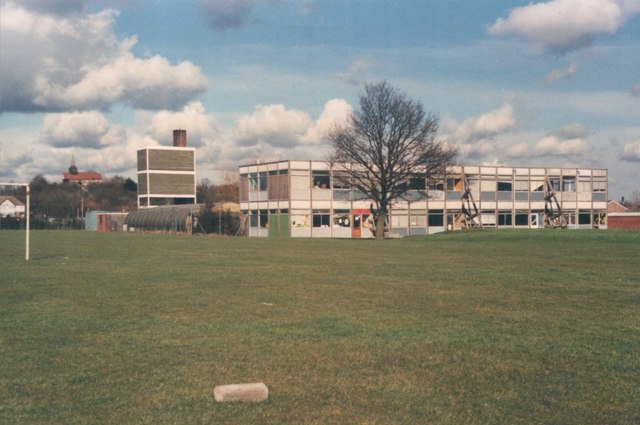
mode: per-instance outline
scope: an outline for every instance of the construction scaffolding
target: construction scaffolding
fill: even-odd
[[[562,212],[561,206],[556,197],[556,194],[548,177],[545,180],[545,197],[544,222],[545,228],[558,228],[567,229],[567,221]]]
[[[464,218],[464,223],[466,228],[483,228],[480,212],[473,197],[472,192],[465,174],[462,174],[463,189],[461,197],[462,207],[462,211]]]

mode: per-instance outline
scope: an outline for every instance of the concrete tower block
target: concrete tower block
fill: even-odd
[[[241,401],[242,402],[253,402],[255,403],[265,401],[268,397],[268,387],[263,383],[249,383],[247,384],[235,384],[216,386],[214,389],[214,396],[216,401],[221,402]]]

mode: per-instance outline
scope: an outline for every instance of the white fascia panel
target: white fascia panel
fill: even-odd
[[[331,207],[331,201],[323,200],[313,200],[312,203],[312,208],[315,209],[330,209]]]

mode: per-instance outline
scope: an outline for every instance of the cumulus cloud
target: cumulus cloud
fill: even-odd
[[[300,143],[306,145],[317,145],[323,143],[327,134],[334,126],[338,126],[346,123],[352,112],[352,107],[345,99],[332,99],[325,104],[323,111],[319,117],[300,139]]]
[[[497,36],[516,35],[528,40],[548,51],[558,54],[564,54],[590,45],[597,36],[605,34],[612,34],[619,30],[629,18],[640,10],[640,2],[636,0],[554,0],[546,2],[530,4],[512,9],[507,17],[498,19],[488,30],[489,34]]]
[[[111,63],[106,64],[99,68],[89,70],[78,83],[64,86],[53,84],[50,79],[39,77],[35,80],[38,93],[34,103],[47,109],[54,106],[69,108],[101,108],[118,102],[132,107],[145,109],[178,108],[204,91],[207,86],[205,78],[201,75],[200,70],[190,62],[183,62],[174,67],[164,57],[156,56],[146,59],[135,58],[130,52],[125,52]]]
[[[555,131],[545,136],[538,139],[535,143],[531,144],[524,142],[516,143],[506,147],[503,151],[505,156],[512,159],[517,158],[546,158],[555,157],[559,158],[576,157],[585,158],[592,154],[593,150],[591,146],[586,139],[590,131],[580,123],[570,123]]]
[[[283,104],[273,104],[271,105],[258,105],[252,115],[247,115],[243,116],[239,119],[236,133],[236,139],[240,145],[249,146],[256,145],[262,143],[273,146],[292,146],[296,144],[301,136],[304,135],[313,122],[310,117],[306,112],[295,110],[287,110]]]
[[[366,74],[369,69],[375,64],[372,58],[360,58],[353,62],[348,72],[344,73],[338,73],[335,75],[337,79],[341,81],[349,84],[355,86],[359,86],[363,84],[366,80]]]
[[[579,138],[563,140],[554,135],[550,135],[543,138],[537,142],[534,148],[534,154],[537,156],[585,156],[590,153],[591,150],[589,144],[583,139]]]
[[[335,125],[339,125],[345,122],[352,111],[352,107],[343,99],[332,99],[326,103],[318,119],[314,120],[305,112],[297,110],[287,110],[284,105],[278,104],[256,106],[255,112],[251,115],[242,116],[238,121],[234,136],[234,140],[238,145],[247,147],[263,145],[274,147],[281,147],[294,148],[302,146],[320,145],[324,140],[326,133]]]
[[[458,149],[458,156],[461,161],[471,160],[477,161],[494,153],[499,147],[498,138],[514,130],[517,126],[517,119],[514,106],[507,102],[499,108],[477,116],[469,118],[460,123],[450,118],[442,121],[439,135],[450,144]]]
[[[96,148],[101,145],[102,137],[108,133],[109,129],[109,124],[106,118],[100,113],[96,111],[91,111],[87,112],[81,112],[49,114],[45,116],[41,130],[42,138],[45,143],[55,147],[91,147]]]
[[[80,13],[60,16],[28,9],[12,1],[2,3],[0,11],[0,25],[2,29],[0,65],[3,71],[0,75],[0,95],[2,99],[2,111],[27,112],[41,111],[50,112],[63,112],[69,110],[109,109],[115,103],[148,109],[178,108],[203,93],[207,88],[207,82],[197,67],[188,61],[173,65],[164,57],[154,56],[146,59],[136,58],[132,51],[137,41],[134,37],[124,40],[118,40],[113,31],[113,25],[117,12],[110,9],[87,15]]]
[[[477,141],[479,142],[462,144],[458,145],[458,153],[462,158],[469,159],[477,159],[485,157],[495,152],[496,148],[495,143],[491,143],[487,141]]]
[[[576,75],[578,71],[578,66],[576,61],[572,61],[566,69],[556,69],[552,71],[543,78],[542,83],[544,85],[549,85],[559,80],[564,79],[571,79]]]
[[[504,103],[501,107],[497,109],[478,116],[469,118],[461,123],[457,123],[452,120],[446,120],[443,124],[443,129],[448,135],[449,142],[470,143],[485,139],[490,139],[514,129],[517,124],[517,119],[514,108],[510,103]]]
[[[161,145],[172,146],[173,129],[187,129],[187,145],[193,147],[200,147],[210,143],[215,143],[214,138],[220,133],[213,116],[209,115],[201,102],[191,102],[179,111],[164,110],[153,113],[140,111],[136,113],[136,121],[138,129],[155,140]]]
[[[589,134],[589,130],[583,125],[579,123],[575,122],[574,123],[570,123],[564,126],[558,130],[553,133],[560,138],[565,140],[570,139],[574,139],[585,138]]]
[[[505,155],[509,158],[525,158],[531,156],[531,147],[526,143],[518,143],[508,147],[505,151]]]
[[[623,151],[621,157],[622,160],[630,162],[640,162],[640,140],[635,142],[628,143],[623,147]]]

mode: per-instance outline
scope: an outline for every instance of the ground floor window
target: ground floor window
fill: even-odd
[[[314,210],[312,217],[313,227],[330,227],[330,210]]]
[[[414,210],[416,211],[411,211],[410,215],[410,219],[411,227],[426,227],[427,221],[427,211],[425,210]]]
[[[591,225],[591,213],[588,211],[579,211],[578,220],[578,224],[583,225]]]
[[[520,211],[521,212],[516,212],[515,217],[515,226],[528,226],[529,224],[529,213]]]
[[[267,228],[269,225],[269,214],[267,210],[261,210],[259,214],[259,226],[263,228]]]
[[[428,219],[428,226],[431,227],[440,227],[444,226],[444,215],[443,210],[429,210]]]
[[[393,213],[391,217],[391,227],[394,228],[404,228],[408,227],[408,217],[406,213],[406,211],[402,212],[404,213]]]
[[[351,218],[349,210],[334,210],[333,221],[333,225],[336,227],[351,227]]]
[[[293,227],[310,227],[309,211],[307,210],[291,210],[291,223]]]
[[[512,226],[512,213],[510,212],[499,211],[498,214],[498,226]]]
[[[482,225],[486,227],[496,227],[496,215],[494,210],[483,210],[481,213],[481,217]]]

